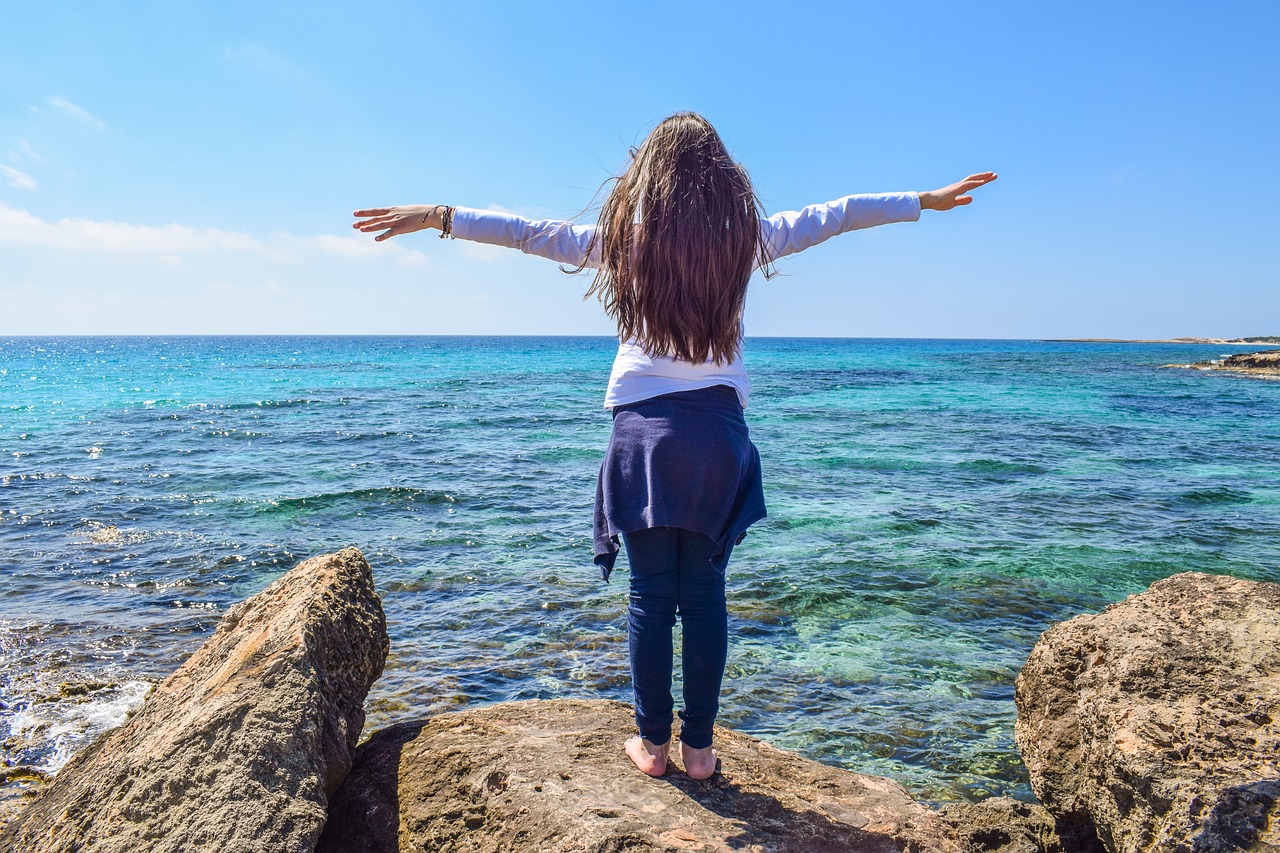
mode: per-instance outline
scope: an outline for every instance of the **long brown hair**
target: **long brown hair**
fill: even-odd
[[[761,208],[746,171],[730,157],[719,135],[706,119],[693,112],[680,112],[662,121],[648,136],[604,202],[593,241],[600,249],[601,264],[585,299],[595,295],[616,324],[622,340],[635,340],[648,354],[670,356],[684,361],[725,363],[737,356],[741,342],[741,319],[748,281],[755,267],[769,268],[760,225]]]

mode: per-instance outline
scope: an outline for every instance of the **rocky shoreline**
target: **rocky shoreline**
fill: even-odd
[[[1228,339],[1224,338],[1187,337],[1156,339],[1079,338],[1071,339],[1043,339],[1047,342],[1074,343],[1124,343],[1147,344],[1204,344],[1249,346],[1262,345],[1280,345],[1280,336],[1255,336],[1253,337]]]
[[[942,853],[1082,853],[1086,851],[1280,851],[1280,585],[1200,574],[1178,574],[1097,614],[1078,617],[1047,630],[1017,680],[1017,740],[1041,806],[1001,798],[931,810],[890,780],[821,765],[740,733],[717,729],[721,771],[705,782],[693,782],[675,768],[659,781],[635,772],[619,747],[633,725],[628,705],[604,700],[544,700],[506,703],[414,720],[379,730],[357,747],[364,721],[362,702],[384,666],[390,643],[370,567],[357,549],[305,560],[262,592],[229,610],[214,635],[119,726],[82,751],[0,828],[0,851],[104,853],[186,851],[533,851],[935,851]]]
[[[1166,364],[1161,367],[1227,372],[1235,374],[1268,379],[1280,379],[1280,350],[1266,350],[1258,352],[1235,354],[1216,360],[1211,360],[1187,364]]]

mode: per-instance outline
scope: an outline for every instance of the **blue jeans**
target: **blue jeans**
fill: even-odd
[[[710,747],[727,653],[727,619],[724,574],[731,550],[730,546],[713,562],[716,544],[706,535],[678,528],[659,527],[623,534],[630,570],[630,587],[628,617],[630,657],[638,728],[643,737],[658,746],[670,740],[673,718],[672,678],[673,664],[673,630],[677,614],[683,623],[683,681],[682,742],[693,748]]]

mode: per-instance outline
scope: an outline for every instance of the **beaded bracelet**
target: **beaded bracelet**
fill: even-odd
[[[441,205],[435,205],[423,215],[420,224],[425,224],[430,216],[443,206],[444,210],[442,214],[441,233],[440,238],[452,237],[452,222],[455,208],[451,206]]]

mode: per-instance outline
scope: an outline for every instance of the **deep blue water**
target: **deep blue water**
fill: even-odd
[[[370,725],[517,697],[628,697],[624,620],[625,570],[604,586],[590,562],[590,525],[595,476],[610,426],[601,401],[615,343],[604,338],[0,338],[0,761],[51,769],[130,706],[210,635],[221,613],[306,557],[355,543],[373,564],[393,639],[388,669],[369,697]],[[732,641],[721,722],[826,762],[896,778],[928,801],[1030,793],[1013,742],[1013,680],[1039,634],[1056,621],[1100,608],[1173,573],[1191,569],[1280,582],[1280,383],[1159,367],[1237,352],[1229,347],[1000,341],[751,339],[746,352],[755,388],[747,419],[763,458],[769,515],[735,552],[729,575]]]

